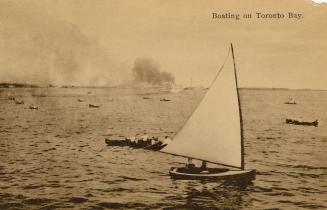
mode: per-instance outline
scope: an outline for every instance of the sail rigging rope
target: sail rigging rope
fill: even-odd
[[[223,69],[229,57],[230,51],[231,53],[231,49],[230,47],[226,58],[222,65],[219,69],[216,75],[210,85],[209,88],[211,88],[211,87],[218,77]]]

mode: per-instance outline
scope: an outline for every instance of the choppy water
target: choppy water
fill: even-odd
[[[257,170],[256,180],[251,184],[244,186],[221,182],[214,183],[195,181],[172,181],[168,175],[169,167],[183,164],[185,159],[158,152],[109,147],[105,146],[104,138],[111,135],[133,135],[144,132],[157,136],[172,135],[179,130],[195,108],[205,92],[200,90],[193,90],[167,94],[148,94],[153,99],[143,100],[143,91],[128,89],[87,89],[83,88],[63,89],[56,88],[24,89],[0,89],[0,209],[139,209],[194,209],[199,208],[224,209],[327,209],[327,126],[327,91],[241,90],[245,134],[246,168]],[[297,117],[301,116],[305,119],[319,119],[319,127],[305,127],[284,124],[285,117]],[[7,100],[8,92],[25,101],[25,105],[16,105],[13,101]],[[284,105],[290,96],[296,99],[298,105]],[[95,103],[102,106],[97,109],[90,109],[87,103]],[[28,110],[30,103],[39,106],[39,110]],[[169,102],[162,102],[158,100],[165,97],[173,100]],[[79,97],[86,102],[78,102]]]

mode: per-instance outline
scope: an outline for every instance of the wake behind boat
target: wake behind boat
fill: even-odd
[[[189,158],[189,163],[184,167],[172,167],[169,172],[170,176],[174,179],[241,179],[252,180],[255,175],[255,170],[245,170],[244,159],[244,150],[242,118],[238,89],[235,60],[232,43],[229,50],[232,54],[232,60],[228,54],[227,59],[218,72],[212,84],[201,102],[190,118],[171,143],[161,150],[162,152],[184,157]],[[192,163],[192,159],[201,160],[203,165],[199,168]],[[224,167],[207,168],[207,162],[220,165]],[[226,65],[228,69],[223,69]]]

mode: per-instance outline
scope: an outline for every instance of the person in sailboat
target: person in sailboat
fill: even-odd
[[[201,167],[200,168],[201,172],[199,173],[209,173],[209,171],[207,167],[207,162],[206,161],[202,161]]]
[[[206,161],[202,161],[201,168],[200,166],[201,170],[207,170],[207,162]]]
[[[186,169],[192,169],[196,168],[195,164],[191,161],[194,160],[192,158],[188,158],[188,161],[186,165]]]

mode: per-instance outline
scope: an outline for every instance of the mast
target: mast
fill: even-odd
[[[236,67],[234,52],[232,42],[231,45],[231,49],[233,61],[234,68],[234,72],[236,85],[236,89],[238,102],[239,112],[240,121],[241,135],[241,169],[244,170],[244,143],[243,126],[242,111],[240,101],[240,99],[238,87],[238,81]]]

